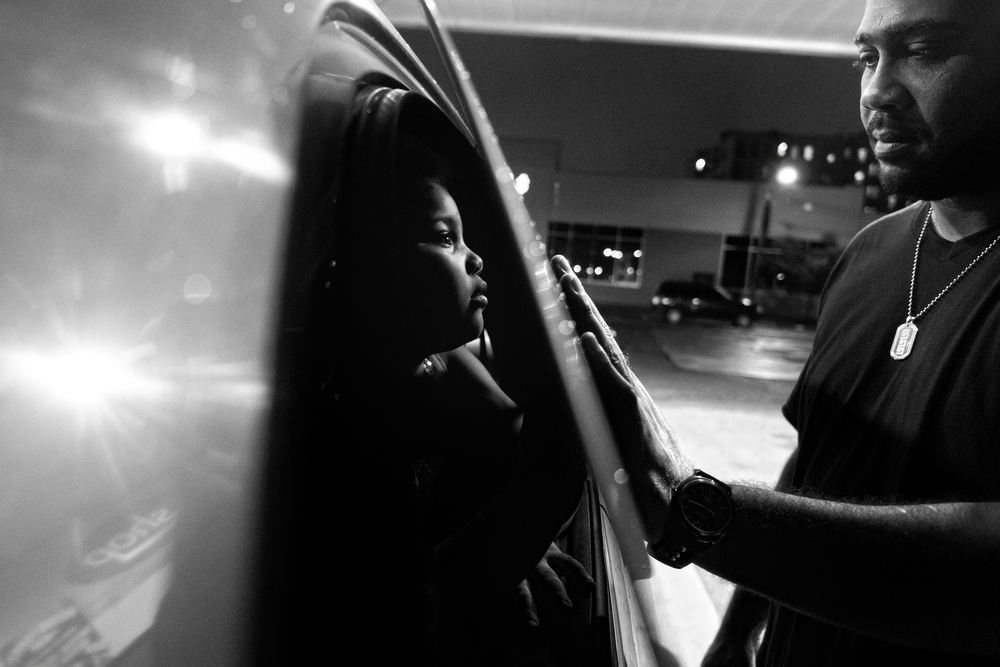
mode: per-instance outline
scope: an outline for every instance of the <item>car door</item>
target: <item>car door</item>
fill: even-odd
[[[353,610],[337,591],[365,550],[394,548],[391,532],[381,544],[335,544],[342,518],[358,508],[331,504],[325,489],[345,474],[315,442],[308,399],[313,325],[304,290],[316,278],[331,240],[323,206],[364,171],[367,154],[345,149],[360,136],[359,113],[380,111],[371,96],[393,101],[449,159],[479,164],[485,219],[477,240],[491,272],[491,333],[498,379],[518,402],[552,401],[552,418],[589,453],[593,474],[583,516],[594,573],[609,572],[593,612],[613,618],[632,655],[650,652],[629,587],[647,567],[636,514],[602,410],[553,285],[543,246],[515,191],[494,135],[456,56],[448,59],[464,97],[460,114],[371,0],[341,2],[157,4],[123,2],[25,0],[0,7],[0,37],[8,64],[0,78],[6,134],[0,141],[3,240],[0,251],[6,288],[0,294],[0,393],[3,397],[0,514],[0,664],[11,667],[40,664],[189,665],[289,664],[330,658],[352,645],[350,636],[330,642],[330,622]],[[392,642],[392,608],[372,620]],[[602,538],[613,525],[619,546]],[[615,555],[616,569],[602,565],[605,554]]]

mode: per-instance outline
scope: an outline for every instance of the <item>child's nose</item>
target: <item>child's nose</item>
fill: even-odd
[[[466,264],[467,270],[470,275],[474,275],[480,273],[483,267],[483,261],[480,256],[470,249],[469,248]]]

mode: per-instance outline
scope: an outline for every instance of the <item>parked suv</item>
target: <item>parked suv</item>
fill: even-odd
[[[652,299],[652,307],[659,311],[668,323],[677,324],[689,317],[706,317],[731,320],[736,325],[745,327],[750,325],[759,313],[759,307],[749,298],[737,298],[723,288],[705,283],[672,281],[664,281],[658,288]]]

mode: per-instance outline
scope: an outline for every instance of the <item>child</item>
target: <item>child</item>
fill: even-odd
[[[555,426],[534,415],[524,415],[464,344],[481,334],[488,300],[482,260],[465,242],[462,211],[456,200],[471,201],[469,181],[445,178],[438,170],[441,161],[414,141],[397,158],[390,202],[353,192],[344,209],[361,213],[367,224],[348,214],[336,220],[334,256],[322,286],[326,371],[323,381],[339,468],[347,463],[352,475],[340,488],[344,503],[354,508],[344,549],[360,551],[364,562],[352,576],[358,601],[370,623],[392,619],[401,659],[431,654],[440,661],[470,664],[530,664],[526,655],[514,656],[518,617],[518,587],[545,557],[567,574],[571,587],[589,578],[576,563],[551,548],[552,541],[577,506],[583,486],[583,466],[580,454],[565,446]]]

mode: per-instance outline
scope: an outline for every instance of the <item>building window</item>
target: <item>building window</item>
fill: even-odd
[[[584,282],[637,288],[641,286],[643,248],[644,237],[642,229],[636,228],[554,222],[549,223],[548,249],[551,256],[561,254],[567,258],[580,279]]]

